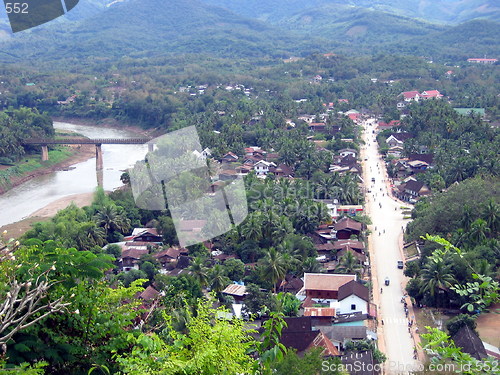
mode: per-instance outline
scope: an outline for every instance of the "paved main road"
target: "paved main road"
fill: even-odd
[[[397,262],[404,259],[401,251],[403,228],[406,224],[400,208],[402,204],[391,197],[389,193],[389,186],[385,168],[378,152],[374,131],[377,123],[371,118],[363,123],[365,145],[361,151],[367,200],[366,205],[367,211],[372,221],[370,228],[372,232],[369,240],[370,246],[370,258],[374,284],[373,288],[375,301],[378,305],[379,337],[381,348],[388,357],[385,368],[387,374],[403,374],[418,368],[418,362],[413,359],[415,344],[408,330],[408,319],[412,318],[411,312],[406,318],[403,304],[401,300],[404,293],[405,277],[402,270],[397,268]],[[389,278],[390,282],[389,286],[384,285],[385,278]]]

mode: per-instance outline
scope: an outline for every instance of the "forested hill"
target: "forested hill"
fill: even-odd
[[[44,62],[65,67],[71,64],[96,66],[97,61],[103,61],[107,64],[123,57],[148,58],[178,54],[202,54],[234,59],[244,58],[249,59],[269,58],[278,59],[292,55],[308,55],[314,52],[332,52],[354,54],[368,54],[383,51],[396,54],[429,56],[436,60],[460,62],[466,57],[487,55],[494,57],[499,56],[499,48],[495,38],[500,34],[500,24],[491,21],[477,20],[453,27],[434,24],[392,14],[352,6],[330,5],[303,11],[281,21],[265,22],[241,16],[223,8],[206,4],[199,0],[128,0],[106,8],[103,0],[93,0],[85,6],[88,12],[73,22],[57,22],[25,32],[13,35],[9,40],[0,42],[0,62],[24,62],[40,64]],[[292,0],[286,8],[291,10],[296,2]],[[307,4],[321,3],[315,0]]]
[[[277,23],[282,27],[289,30],[295,30],[309,36],[320,36],[326,38],[331,42],[342,44],[365,46],[381,45],[397,41],[401,42],[412,37],[427,35],[437,31],[443,31],[445,27],[435,24],[379,11],[352,6],[335,4],[304,10]]]
[[[500,21],[500,7],[495,0],[436,0],[430,1],[422,0],[304,0],[202,0],[210,4],[224,7],[244,16],[265,20],[271,23],[280,22],[301,12],[315,8],[326,6],[351,6],[380,11],[434,22],[456,24],[478,18],[485,18]]]
[[[423,36],[413,38],[402,43],[396,42],[386,46],[385,52],[408,54],[406,55],[428,56],[435,59],[457,61],[464,61],[470,57],[483,57],[484,55],[496,58],[500,55],[500,46],[498,42],[498,35],[500,35],[500,23],[484,20],[474,20],[448,29],[443,31],[436,32]]]
[[[37,32],[15,34],[11,41],[0,48],[2,52],[0,59],[5,60],[28,59],[86,58],[90,56],[101,57],[118,57],[127,56],[142,57],[175,53],[213,53],[222,56],[286,56],[301,43],[305,44],[305,40],[287,37],[273,27],[258,21],[246,19],[222,8],[210,6],[195,0],[178,0],[174,1],[152,0],[132,0],[112,6],[97,16],[74,24],[60,24],[41,29]],[[308,40],[308,46],[315,44]]]

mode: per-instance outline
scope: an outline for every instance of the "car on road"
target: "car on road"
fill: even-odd
[[[397,265],[398,269],[402,269],[404,268],[404,264],[402,260],[398,260],[400,261],[397,261]]]
[[[375,178],[372,178],[371,181],[374,182],[375,182]]]
[[[385,279],[385,285],[388,286],[389,286],[390,282],[390,280],[387,276]]]

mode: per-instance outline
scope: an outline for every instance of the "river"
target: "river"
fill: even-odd
[[[86,161],[74,165],[74,169],[66,171],[61,171],[34,178],[8,191],[0,197],[0,226],[12,223],[21,220],[41,208],[61,198],[71,195],[92,192],[96,189],[97,184],[96,167],[95,157]],[[102,145],[104,163],[103,186],[105,190],[111,190],[122,185],[120,177],[124,170],[145,156],[147,149],[147,145]],[[56,129],[76,132],[90,138],[131,138],[138,136],[130,131],[96,126],[79,125],[62,122],[53,122]]]

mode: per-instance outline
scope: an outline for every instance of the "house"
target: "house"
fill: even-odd
[[[376,338],[376,334],[372,332],[369,332],[366,326],[351,326],[332,325],[328,326],[324,326],[318,327],[330,340],[336,348],[340,351],[344,350],[346,344],[350,341],[360,341],[364,340],[368,338]]]
[[[323,77],[320,75],[316,75],[313,79],[314,82],[318,83],[322,81]]]
[[[468,60],[467,58],[467,62],[473,63],[486,64],[496,64],[498,61],[498,59],[480,58],[469,58]]]
[[[326,124],[321,122],[317,123],[311,123],[308,125],[308,129],[313,132],[326,132]]]
[[[368,314],[369,298],[369,289],[354,279],[340,286],[338,292],[338,297],[337,312],[340,314],[344,314],[348,313],[359,312],[362,314]]]
[[[398,146],[402,147],[404,145],[404,141],[403,141],[399,139],[393,135],[391,135],[386,139],[386,143],[387,143],[389,147],[394,147]]]
[[[142,256],[148,254],[149,252],[147,248],[143,249],[131,248],[130,249],[126,249],[122,251],[122,256],[121,254],[120,262],[121,268],[123,272],[127,272],[133,269],[140,269],[138,264]]]
[[[261,158],[259,159],[263,159],[266,152],[261,149],[261,148],[256,146],[252,146],[244,149],[245,153],[245,156],[257,156]]]
[[[163,239],[161,235],[159,235],[156,228],[134,228],[132,233],[130,236],[124,237],[124,241],[142,242],[161,243]]]
[[[293,178],[294,176],[294,172],[293,168],[288,166],[288,165],[282,163],[275,167],[270,166],[272,167],[269,168],[269,172],[274,174],[275,176],[280,177],[289,178]]]
[[[314,244],[325,244],[334,239],[334,237],[332,234],[332,229],[327,226],[320,226],[317,230],[312,233],[309,233],[308,236],[312,239]]]
[[[410,168],[413,173],[418,173],[427,170],[427,169],[429,166],[429,164],[423,161],[419,160],[416,160],[412,161],[408,161],[407,164]]]
[[[402,123],[398,120],[392,120],[388,123],[387,123],[380,121],[377,126],[378,129],[382,131],[383,130],[389,129],[400,126],[401,124]]]
[[[350,113],[346,115],[352,120],[352,121],[357,122],[360,120],[361,120],[361,114],[359,113]]]
[[[286,325],[281,332],[280,343],[286,347],[295,349],[300,356],[307,351],[319,347],[323,348],[321,355],[325,357],[338,356],[340,355],[337,349],[327,337],[318,329],[313,329],[311,317],[297,317],[293,318],[284,318]]]
[[[331,243],[327,243],[323,244],[316,244],[315,247],[317,251],[319,258],[320,261],[328,261],[332,259],[332,253],[334,249],[334,245]]]
[[[278,153],[274,152],[270,152],[265,154],[265,160],[270,161],[278,161],[280,157],[280,155]]]
[[[265,177],[269,172],[271,167],[276,167],[276,163],[270,162],[263,160],[261,160],[254,164],[254,170],[257,176],[263,176]]]
[[[338,103],[344,103],[348,104],[349,102],[349,100],[347,99],[338,99]]]
[[[339,288],[350,281],[355,280],[357,275],[339,274],[304,273],[304,287],[296,296],[300,299],[310,298],[312,299],[323,300],[329,302],[336,302],[338,299]]]
[[[413,137],[410,133],[402,132],[394,132],[393,134],[392,132],[388,138],[386,138],[386,143],[391,147],[399,146],[403,146],[405,141]]]
[[[362,241],[352,240],[338,240],[333,243],[333,245],[335,250],[339,251],[348,248],[350,248],[360,253],[364,253],[365,246],[363,242]]]
[[[335,309],[328,307],[304,307],[304,311],[303,316],[312,318],[312,322],[313,326],[327,325],[331,326],[334,319],[336,315]]]
[[[350,239],[352,235],[359,236],[363,228],[362,223],[359,222],[347,217],[344,217],[334,224],[334,229],[336,232],[336,239]]]
[[[242,303],[244,300],[247,294],[246,287],[245,285],[235,284],[230,284],[221,292],[224,294],[229,295],[233,297],[236,303]]]
[[[422,98],[426,100],[431,99],[438,99],[443,97],[443,95],[437,90],[431,90],[427,91],[423,91],[420,95]]]
[[[402,92],[399,96],[403,96],[403,100],[406,102],[416,101],[418,102],[420,98],[420,95],[418,91],[410,91],[406,92]]]
[[[161,251],[155,254],[153,254],[153,257],[157,259],[164,268],[168,263],[172,263],[178,260],[181,255],[188,255],[189,251],[185,248],[175,247],[169,247],[168,249],[164,250]]]
[[[299,118],[297,119],[304,121],[309,124],[313,123],[316,118],[316,116],[314,115],[301,115],[297,117]]]
[[[214,251],[213,253],[212,251],[213,259],[214,259],[219,262],[222,263],[229,259],[240,259],[234,254],[226,254],[219,251]],[[215,252],[215,256],[214,254]]]
[[[230,163],[235,162],[238,160],[238,156],[231,152],[227,152],[222,158],[221,161],[226,163]]]
[[[413,153],[408,155],[408,161],[422,161],[428,164],[428,165],[432,165],[433,161],[434,154],[430,153],[431,154],[421,154]]]
[[[138,297],[139,298],[147,302],[154,300],[160,294],[153,286],[149,285],[146,289],[139,294]]]
[[[415,203],[421,196],[430,195],[430,190],[422,181],[410,180],[403,184],[402,184],[397,187],[396,194],[398,197],[400,199],[410,203]]]
[[[392,146],[394,147],[390,147],[390,148],[387,152],[387,156],[395,157],[396,158],[400,158],[404,151],[404,148],[400,146]]]
[[[374,370],[378,368],[375,364],[372,351],[350,351],[341,356],[341,360],[344,370],[350,374],[357,375],[374,375],[378,373]]]
[[[482,341],[476,332],[469,327],[468,325],[464,325],[451,337],[456,346],[461,348],[463,353],[467,353],[478,360],[480,360],[488,357],[487,353]]]
[[[349,155],[354,156],[352,157],[356,158],[357,154],[356,150],[348,148],[344,148],[344,149],[339,150],[339,153],[341,157],[345,157]]]
[[[279,289],[284,292],[288,292],[294,294],[298,293],[303,287],[304,283],[302,279],[293,275],[287,274],[284,279],[281,283]]]
[[[358,262],[360,265],[364,265],[367,259],[363,252],[359,252],[349,247],[345,247],[337,251],[336,257],[338,260],[345,256],[347,253],[351,253],[356,259],[357,257]]]

